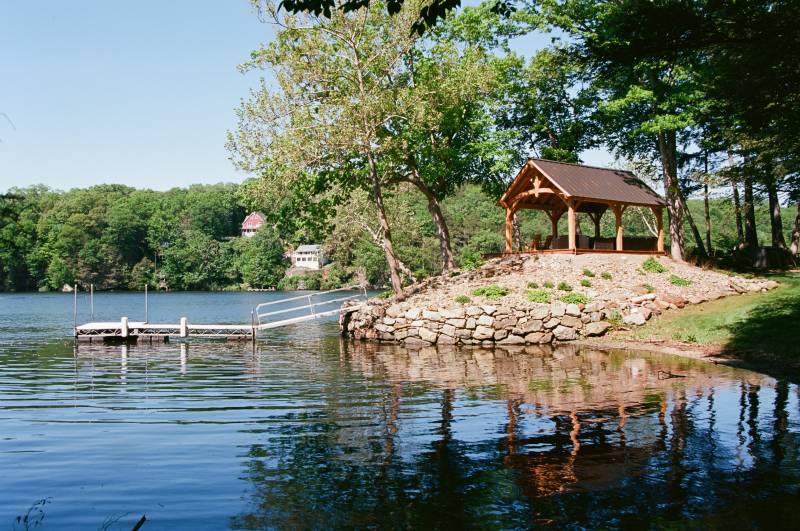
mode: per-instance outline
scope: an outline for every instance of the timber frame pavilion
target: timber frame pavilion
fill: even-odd
[[[544,211],[551,220],[552,232],[543,246],[536,236],[530,248],[521,251],[582,253],[589,252],[655,254],[664,254],[663,210],[666,202],[647,185],[630,172],[540,159],[529,159],[497,203],[506,210],[505,223],[505,253],[513,253],[513,222],[515,213],[521,209],[535,209]],[[622,213],[630,206],[650,208],[656,217],[657,236],[652,238],[629,238],[623,236]],[[615,238],[600,238],[600,222],[603,215],[609,209],[614,213],[616,225]],[[578,234],[577,213],[587,213],[594,223],[594,238]],[[568,217],[568,236],[558,238],[558,221],[565,212]]]

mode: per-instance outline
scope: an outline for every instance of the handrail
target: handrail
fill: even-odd
[[[339,288],[332,290],[282,299],[277,301],[272,301],[260,304],[255,307],[254,312],[259,327],[262,327],[262,318],[293,312],[305,310],[309,310],[309,313],[301,317],[291,319],[304,319],[320,317],[331,315],[341,310],[330,310],[318,313],[314,309],[318,307],[342,302],[350,300],[356,300],[362,297],[367,298],[366,288],[362,288],[364,293],[320,301],[315,303],[311,302],[312,298],[343,291],[352,291],[352,288]],[[308,300],[310,304],[261,313],[263,307],[295,301],[303,299]]]

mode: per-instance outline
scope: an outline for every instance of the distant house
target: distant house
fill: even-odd
[[[243,220],[241,227],[241,237],[252,237],[256,232],[266,221],[265,215],[259,212],[252,212]]]
[[[314,244],[315,245],[300,245],[291,254],[291,262],[293,267],[316,270],[320,269],[325,262],[321,247],[322,246]]]

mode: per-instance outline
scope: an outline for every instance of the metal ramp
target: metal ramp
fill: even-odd
[[[345,311],[356,311],[361,305],[348,306],[344,311],[341,307],[344,302],[349,301],[362,300],[366,301],[367,297],[366,288],[362,288],[362,292],[357,294],[314,302],[315,299],[323,298],[329,294],[349,291],[353,291],[351,287],[332,290],[294,297],[259,304],[253,312],[257,321],[256,330],[265,330],[341,314]],[[287,308],[265,312],[263,309],[306,299],[307,304],[299,306],[291,306]],[[289,317],[282,319],[272,319],[276,316],[283,316],[301,311],[302,315]]]

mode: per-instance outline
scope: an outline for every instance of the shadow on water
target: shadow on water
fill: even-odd
[[[360,393],[350,383],[330,381],[323,391],[325,407],[314,414],[304,413],[292,430],[264,434],[264,443],[251,446],[245,461],[247,479],[252,483],[251,509],[230,521],[236,529],[345,527],[514,528],[551,525],[555,527],[669,527],[692,521],[695,527],[796,527],[800,522],[795,506],[798,494],[798,426],[789,427],[789,386],[758,374],[667,356],[605,352],[574,348],[464,349],[442,347],[418,349],[342,341],[339,371],[361,373],[377,387],[364,402],[344,399]],[[772,412],[759,411],[764,390],[772,390]],[[424,407],[427,400],[435,400],[436,407]]]

